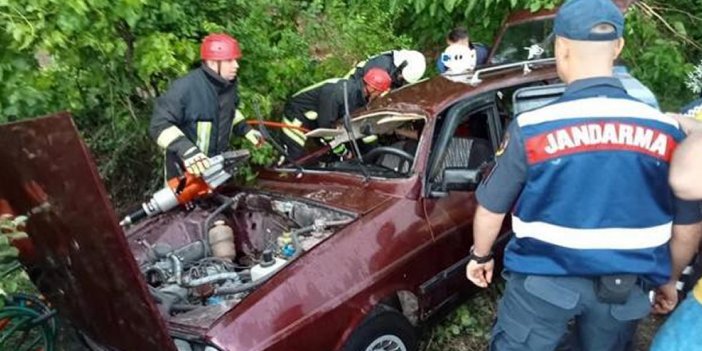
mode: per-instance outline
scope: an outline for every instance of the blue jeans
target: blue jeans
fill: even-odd
[[[651,347],[651,351],[689,351],[702,350],[702,303],[698,302],[691,293],[679,306],[658,331]]]
[[[633,289],[625,304],[609,304],[598,301],[595,292],[595,279],[582,277],[539,276],[505,273],[507,283],[504,295],[499,303],[497,320],[493,329],[490,349],[494,351],[524,351],[528,350],[539,351],[555,350],[568,329],[568,322],[575,319],[575,331],[578,337],[577,349],[584,351],[617,351],[627,349],[633,337],[638,321],[647,316],[651,308],[647,293],[638,286]]]

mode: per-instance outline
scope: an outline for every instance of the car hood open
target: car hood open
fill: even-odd
[[[143,280],[114,212],[97,170],[68,113],[54,115],[0,126],[0,199],[6,200],[16,214],[29,214],[27,230],[37,258],[36,266],[29,267],[33,279],[41,291],[61,315],[96,342],[110,349],[123,350],[176,350],[173,343]]]

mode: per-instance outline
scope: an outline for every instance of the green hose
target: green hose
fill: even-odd
[[[53,312],[49,312],[44,314],[33,308],[20,306],[8,306],[0,309],[0,321],[5,320],[10,320],[0,331],[0,350],[28,351],[33,351],[42,345],[43,351],[53,351],[55,333],[52,327],[53,316]],[[36,330],[40,332],[30,342],[26,342],[26,337],[32,335],[29,333]]]

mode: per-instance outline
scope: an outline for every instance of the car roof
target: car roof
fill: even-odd
[[[554,64],[532,68],[530,73],[524,75],[523,66],[514,67],[491,73],[480,74],[481,82],[476,85],[472,85],[467,81],[470,77],[464,82],[455,81],[440,75],[396,90],[370,104],[367,110],[356,114],[364,114],[382,111],[406,112],[426,114],[431,119],[447,107],[460,100],[486,92],[536,81],[558,78]]]

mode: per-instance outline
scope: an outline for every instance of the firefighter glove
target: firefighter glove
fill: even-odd
[[[188,173],[198,176],[202,175],[205,170],[210,167],[210,161],[208,157],[204,153],[200,152],[196,152],[195,154],[189,157],[184,158],[183,161],[185,167]]]
[[[258,130],[252,129],[250,131],[245,134],[245,138],[250,142],[257,147],[260,147],[265,141],[263,136]]]

